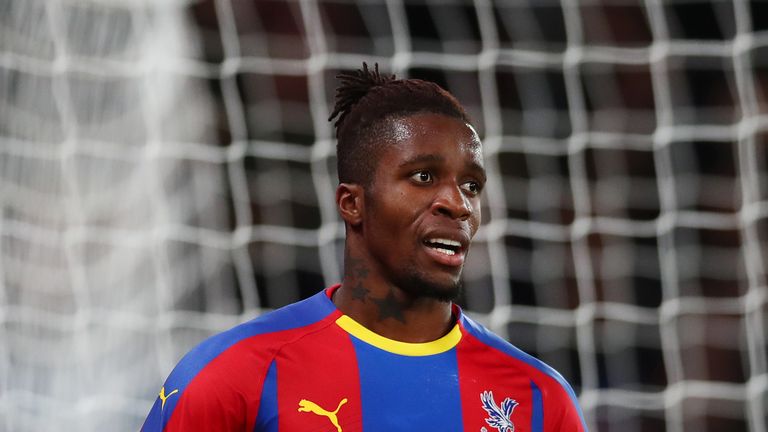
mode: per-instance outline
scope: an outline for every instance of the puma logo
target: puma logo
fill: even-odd
[[[178,389],[176,389],[172,391],[167,395],[165,395],[165,390],[163,386],[159,392],[159,396],[161,400],[161,410],[163,409],[167,399],[171,396],[176,393],[178,393]]]
[[[335,411],[330,412],[324,409],[315,403],[306,399],[302,399],[299,403],[298,412],[310,412],[320,416],[327,417],[336,428],[338,432],[343,432],[337,417],[337,414],[342,406],[348,402],[347,398],[343,398],[339,403]]]

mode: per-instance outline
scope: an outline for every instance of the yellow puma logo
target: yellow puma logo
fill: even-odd
[[[159,396],[162,402],[161,403],[161,410],[163,409],[167,399],[171,396],[176,393],[178,393],[178,389],[176,389],[172,391],[167,395],[165,395],[165,390],[163,386],[159,392]]]
[[[333,425],[337,428],[337,432],[342,432],[342,429],[337,418],[337,414],[341,407],[348,402],[347,398],[343,398],[339,403],[335,411],[330,412],[324,409],[315,403],[311,401],[303,399],[299,402],[298,412],[311,412],[317,415],[327,417]]]

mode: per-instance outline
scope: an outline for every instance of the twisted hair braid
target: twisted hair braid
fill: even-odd
[[[337,129],[348,113],[355,104],[367,94],[370,89],[377,86],[382,86],[395,80],[395,75],[386,75],[382,76],[379,71],[378,62],[374,66],[374,70],[369,71],[368,66],[364,61],[362,70],[357,70],[353,72],[342,73],[336,76],[342,84],[337,88],[336,101],[334,109],[328,120],[332,121],[334,117],[338,117],[334,125]]]

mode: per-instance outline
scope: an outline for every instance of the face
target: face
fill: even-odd
[[[477,230],[481,220],[480,195],[486,180],[482,157],[481,143],[473,128],[460,120],[439,114],[423,113],[392,120],[386,137],[387,143],[380,152],[377,167],[370,185],[365,192],[365,209],[362,225],[362,231],[367,249],[379,265],[383,277],[404,291],[416,297],[430,297],[442,300],[452,300],[458,295],[461,275],[470,242]]]

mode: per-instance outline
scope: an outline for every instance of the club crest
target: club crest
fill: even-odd
[[[492,391],[484,391],[480,396],[483,407],[490,417],[484,419],[488,425],[494,428],[499,432],[514,432],[515,429],[511,417],[513,411],[519,403],[510,398],[505,398],[499,407],[495,402]],[[489,432],[486,428],[482,427],[480,432]]]

